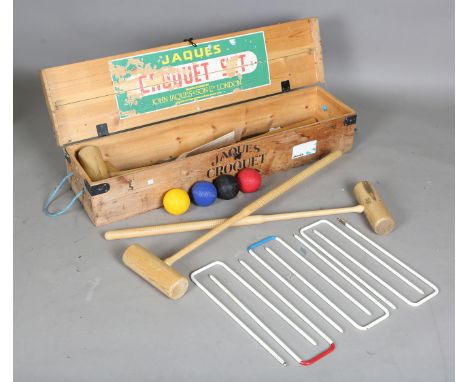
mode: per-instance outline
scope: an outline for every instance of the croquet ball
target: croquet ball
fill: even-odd
[[[196,205],[205,207],[210,205],[214,203],[217,197],[217,191],[215,186],[211,182],[205,181],[200,181],[195,183],[192,187],[190,191],[191,196],[193,201]]]
[[[187,192],[181,189],[176,188],[170,190],[166,192],[163,198],[163,206],[167,212],[173,215],[180,215],[186,212],[190,205],[190,200],[189,196]]]
[[[243,168],[237,175],[237,180],[239,184],[240,190],[245,193],[256,192],[261,186],[262,182],[262,178],[259,172],[252,168]]]
[[[214,180],[214,184],[217,190],[218,197],[221,199],[228,200],[233,199],[238,193],[240,188],[238,183],[235,177],[231,175],[221,175]]]

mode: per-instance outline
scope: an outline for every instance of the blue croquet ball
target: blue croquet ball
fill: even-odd
[[[193,201],[196,205],[205,207],[210,205],[214,203],[217,197],[217,191],[215,186],[211,183],[207,181],[199,181],[194,184],[191,189],[190,193]]]

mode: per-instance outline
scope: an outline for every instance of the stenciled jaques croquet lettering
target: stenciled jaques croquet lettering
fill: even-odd
[[[216,155],[211,164],[211,166],[207,171],[207,178],[214,178],[224,174],[228,174],[239,171],[244,168],[251,167],[256,167],[264,163],[265,159],[265,153],[263,153],[258,145],[239,145],[230,148]]]
[[[269,85],[270,79],[268,60],[266,51],[264,33],[261,31],[218,40],[201,43],[196,46],[188,46],[116,59],[109,62],[110,71],[117,103],[121,119],[169,108],[179,105],[185,104]]]

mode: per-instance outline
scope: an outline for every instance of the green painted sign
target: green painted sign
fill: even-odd
[[[169,108],[184,104],[265,86],[270,84],[270,76],[264,35],[262,31],[223,39],[201,43],[196,46],[187,46],[114,60],[109,63],[112,80],[121,119]]]

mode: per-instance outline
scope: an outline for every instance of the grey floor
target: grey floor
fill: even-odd
[[[15,0],[14,235],[14,368],[16,381],[280,381],[454,381],[454,127],[453,2],[425,1],[337,2],[327,5],[308,1],[227,3],[211,9],[207,0],[189,12],[190,2],[156,3],[143,0],[140,9],[153,9],[132,19],[121,2],[38,2]],[[178,220],[158,210],[103,228],[94,228],[79,205],[59,218],[47,218],[40,210],[49,191],[65,173],[61,151],[55,144],[37,75],[39,68],[174,42],[193,35],[206,36],[305,16],[320,16],[328,90],[358,111],[358,130],[353,150],[332,167],[314,177],[261,211],[265,213],[352,205],[352,184],[364,178],[376,183],[399,225],[390,236],[378,240],[440,287],[440,295],[420,307],[412,309],[401,302],[388,320],[364,333],[345,325],[345,334],[335,336],[337,350],[308,369],[295,364],[283,369],[192,285],[184,298],[173,303],[121,265],[120,255],[133,240],[107,242],[101,237],[105,229],[230,215],[258,195],[241,196],[231,202],[218,202],[209,209],[195,208]],[[230,262],[243,255],[248,245],[272,233],[287,237],[313,219],[268,224],[251,228],[232,228],[175,265],[183,275],[218,258]],[[165,257],[198,236],[195,232],[171,236],[136,240],[155,253]],[[265,178],[263,193],[299,170],[295,170]],[[370,233],[362,216],[347,217],[358,228]],[[57,202],[62,204],[72,196],[67,190]],[[164,9],[163,20],[156,15]]]

